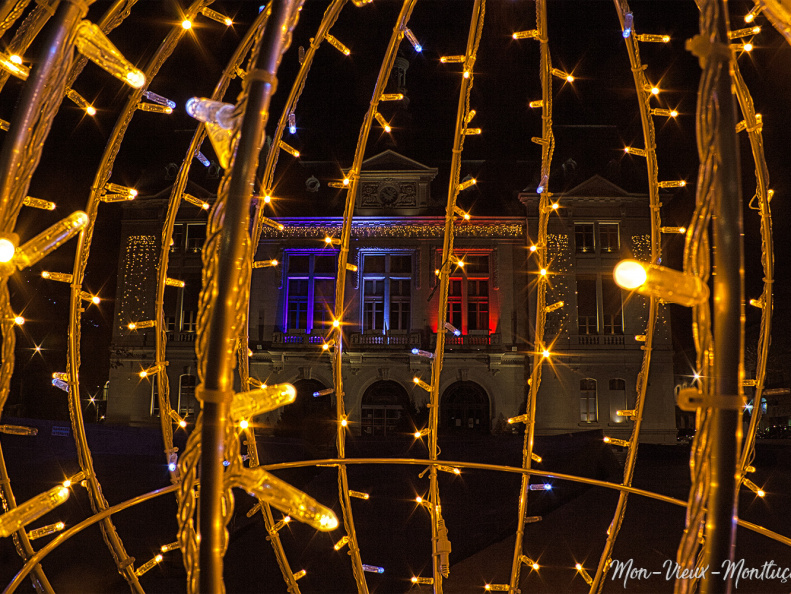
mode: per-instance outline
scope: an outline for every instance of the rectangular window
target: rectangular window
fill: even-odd
[[[362,326],[364,331],[382,333],[397,331],[406,331],[410,329],[412,266],[412,254],[377,254],[363,253],[363,272],[362,276],[363,298]]]
[[[179,392],[178,411],[180,416],[185,417],[195,417],[199,409],[195,398],[196,376],[184,374],[179,377]]]
[[[610,413],[611,421],[617,423],[622,423],[628,418],[617,415],[618,410],[624,410],[628,408],[626,398],[626,384],[624,379],[609,379],[610,401]]]
[[[186,280],[184,289],[180,289],[181,293],[180,330],[182,332],[197,332],[198,305],[201,287],[201,281],[196,276],[192,282]]]
[[[158,383],[155,377],[151,378],[151,394],[150,415],[157,417],[160,415],[160,411],[158,395]]]
[[[594,253],[595,248],[594,243],[594,223],[579,223],[575,225],[575,237],[576,253]]]
[[[206,239],[206,223],[188,223],[186,226],[186,247],[188,253],[199,253],[201,252]]]
[[[170,253],[178,252],[182,252],[184,250],[185,232],[185,225],[181,223],[175,223],[171,237]]]
[[[449,286],[447,305],[447,321],[464,334],[471,332],[489,332],[490,301],[489,297],[490,279],[490,258],[488,254],[467,253],[461,258],[465,263],[464,267],[458,267],[452,270]]]
[[[578,276],[577,281],[578,330],[579,335],[598,334],[597,297],[596,277],[592,277]]]
[[[333,320],[335,296],[336,254],[328,255],[324,250],[321,254],[299,253],[286,253],[286,290],[285,325],[287,331],[322,332],[329,328]]]
[[[599,233],[599,243],[601,253],[612,253],[620,251],[619,234],[619,223],[598,223]]]
[[[602,280],[602,300],[603,322],[603,334],[623,334],[622,301],[620,288],[615,283],[611,277],[604,277]]]
[[[597,412],[597,388],[595,379],[588,378],[580,380],[580,422],[593,423],[598,421]]]

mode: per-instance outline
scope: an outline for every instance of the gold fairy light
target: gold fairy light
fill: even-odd
[[[533,39],[538,38],[539,34],[537,29],[529,30],[515,32],[511,35],[514,40],[523,39]]]
[[[55,210],[56,204],[53,202],[29,196],[26,196],[23,200],[23,204],[30,207],[37,208],[43,210]]]
[[[61,484],[47,491],[38,495],[0,515],[0,538],[5,538],[24,527],[63,503],[69,498],[70,490]]]
[[[112,75],[135,88],[141,88],[146,83],[145,74],[128,62],[109,40],[98,26],[87,21],[82,21],[77,29],[75,44],[78,51]]]
[[[182,197],[185,201],[198,207],[204,210],[210,210],[210,204],[201,199],[191,195],[187,193],[183,193]]]
[[[325,37],[326,41],[345,56],[349,56],[351,52],[348,47],[347,47],[331,34],[327,33]]]
[[[171,286],[179,288],[184,288],[185,286],[185,281],[168,277],[166,277],[165,282],[167,286]]]
[[[155,103],[141,102],[137,104],[137,109],[148,112],[156,113],[171,114],[174,109],[167,105],[162,105]]]
[[[233,25],[233,21],[228,17],[210,8],[203,6],[199,11],[202,15],[221,24],[228,26]]]
[[[668,43],[671,39],[669,35],[645,34],[635,34],[634,36],[636,40],[641,42],[664,43]]]

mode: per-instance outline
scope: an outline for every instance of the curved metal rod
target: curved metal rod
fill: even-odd
[[[535,253],[538,260],[538,270],[546,269],[548,260],[548,224],[551,211],[550,204],[549,180],[552,156],[554,151],[554,136],[552,128],[552,65],[549,47],[547,11],[546,0],[536,0],[536,23],[540,48],[540,74],[542,90],[542,142],[541,183],[545,186],[539,202],[538,234]],[[538,392],[541,382],[544,359],[542,352],[545,348],[545,334],[547,277],[542,275],[537,275],[536,300],[536,318],[534,340],[534,350],[525,412],[527,416],[522,455],[522,468],[531,469],[535,434],[535,420]],[[530,475],[523,475],[521,481],[516,532],[509,587],[512,592],[518,591],[518,585],[521,571],[523,550],[524,520],[527,513]]]
[[[206,136],[205,124],[201,122],[197,127],[172,187],[168,202],[168,206],[163,227],[158,266],[157,287],[155,306],[156,311],[155,358],[154,364],[163,369],[156,376],[160,410],[160,423],[163,437],[165,454],[168,459],[173,450],[172,425],[169,383],[165,364],[167,333],[164,323],[164,298],[173,230],[194,158]],[[263,10],[248,30],[224,70],[211,96],[213,100],[221,101],[244,58],[250,50],[255,38],[268,19],[269,11]]]
[[[638,42],[633,31],[625,40],[637,94],[642,127],[649,189],[649,210],[651,230],[651,263],[659,262],[661,257],[661,231],[660,208],[655,131],[650,111],[651,91],[640,59]],[[637,392],[635,406],[636,414],[624,467],[623,484],[629,486],[633,478],[644,411],[659,305],[657,297],[650,297],[643,359],[637,383]],[[611,557],[627,506],[628,493],[622,490],[590,590],[591,594],[601,592],[611,561]],[[627,0],[614,0],[620,23],[623,30],[625,13],[631,12]]]
[[[18,587],[27,574],[51,552],[64,542],[84,529],[109,517],[113,514],[127,509],[144,502],[177,490],[178,486],[172,485],[136,497],[110,507],[108,507],[66,530],[60,534],[32,556],[25,565],[4,590],[2,594],[12,594]]]
[[[174,492],[178,489],[178,485],[171,485],[125,501],[93,515],[63,532],[51,541],[31,558],[4,590],[2,594],[12,594],[34,567],[40,563],[45,557],[64,542],[83,530],[109,516],[162,495]],[[517,474],[527,474],[621,491],[682,507],[686,507],[686,501],[649,491],[596,479],[558,473],[500,465],[458,461],[443,461],[443,463],[461,468]],[[309,467],[361,465],[413,465],[422,466],[433,464],[430,460],[422,459],[392,458],[345,458],[343,459],[323,459],[292,462],[268,465],[264,467],[267,471],[271,471]],[[759,525],[739,519],[738,525],[787,546],[791,546],[791,538],[777,533]]]
[[[81,322],[82,306],[81,291],[101,194],[109,178],[122,141],[144,89],[140,88],[132,91],[117,121],[103,153],[85,209],[89,217],[88,224],[79,235],[73,268],[70,301],[68,357],[69,389],[69,406],[80,467],[86,474],[89,496],[94,513],[102,511],[108,504],[102,493],[100,485],[94,471],[92,457],[87,442],[80,401],[79,384]],[[142,592],[133,566],[109,517],[102,524],[102,531],[118,569],[133,589]],[[149,84],[166,60],[172,53],[185,31],[179,24],[175,26],[164,40],[145,69],[146,80]],[[190,8],[187,14],[195,14],[209,0],[198,0]]]
[[[243,112],[235,135],[236,145],[230,167],[221,183],[218,199],[212,210],[204,255],[204,280],[200,300],[196,345],[200,382],[195,394],[202,402],[202,417],[200,470],[202,485],[199,510],[200,532],[198,585],[201,592],[219,592],[223,590],[222,564],[224,552],[223,468],[228,406],[232,397],[233,367],[238,335],[249,298],[250,262],[249,212],[256,167],[264,139],[270,99],[276,84],[276,74],[282,54],[289,45],[302,0],[275,0],[258,48],[255,62],[245,78],[238,108]]]
[[[676,498],[645,490],[621,484],[568,474],[502,465],[462,461],[442,460],[441,464],[465,469],[482,470],[535,476],[573,482],[625,492],[668,503],[684,508],[688,502]],[[423,466],[440,464],[426,459],[402,458],[338,458],[334,459],[319,459],[272,464],[263,466],[268,471],[272,471],[310,467],[344,466],[353,465],[412,465]],[[740,519],[738,525],[791,547],[791,538],[777,533],[763,527]]]
[[[447,318],[447,303],[455,235],[456,200],[458,195],[462,153],[471,93],[474,77],[474,67],[483,27],[485,11],[485,0],[475,0],[472,11],[463,65],[464,72],[462,77],[458,100],[445,217],[442,258],[439,278],[437,327],[435,351],[432,361],[429,414],[429,458],[435,462],[439,456],[438,434],[440,399],[439,389],[444,358],[446,331],[444,325]],[[447,557],[450,552],[450,544],[447,540],[447,532],[441,513],[441,503],[436,465],[431,465],[429,475],[429,498],[432,534],[432,564],[434,593],[441,594],[443,577],[448,577],[450,563]]]
[[[340,322],[343,318],[346,274],[355,201],[363,158],[374,118],[396,57],[398,47],[404,35],[404,30],[417,0],[404,0],[383,59],[370,103],[359,132],[353,163],[347,176],[350,181],[347,191],[344,213],[337,273],[334,312],[334,320]],[[339,467],[339,497],[343,515],[354,577],[360,594],[367,594],[368,590],[362,566],[353,518],[348,486],[348,480],[345,467]],[[332,364],[336,402],[337,429],[336,440],[338,455],[341,459],[345,457],[346,420],[342,374],[343,332],[341,324],[337,329],[337,335]]]
[[[17,107],[14,111],[7,136],[0,154],[0,229],[7,235],[13,231],[33,174],[39,162],[44,142],[61,99],[65,84],[66,70],[72,62],[73,48],[72,43],[77,24],[84,15],[87,5],[64,1],[57,9],[43,39],[36,66],[24,86]],[[0,375],[0,412],[7,398],[14,364],[14,350],[16,342],[13,324],[6,320],[13,317],[9,302],[8,277],[16,268],[11,264],[7,264],[0,281],[0,311],[2,315],[2,367]],[[23,528],[14,537],[17,552],[25,559],[34,553]],[[7,505],[13,506],[15,501],[10,482],[3,480],[0,489]],[[51,590],[42,569],[36,568],[37,589]],[[3,479],[7,478],[3,458]]]
[[[764,385],[770,343],[773,302],[774,262],[771,211],[768,193],[769,185],[769,174],[764,154],[761,123],[757,118],[752,98],[741,74],[737,61],[733,59],[731,73],[735,90],[744,119],[755,164],[757,188],[758,208],[761,220],[762,264],[764,272],[763,289],[761,299],[762,309],[755,377],[756,384],[753,400],[753,410],[742,448],[737,470],[742,478],[754,455],[755,440],[759,422],[762,413],[761,400]]]

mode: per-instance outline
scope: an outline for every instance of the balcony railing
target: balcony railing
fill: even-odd
[[[501,335],[498,333],[490,334],[472,334],[456,336],[451,334],[446,335],[445,344],[447,348],[470,348],[493,347],[497,347],[501,345]],[[435,348],[436,344],[436,334],[431,335],[431,349]]]
[[[350,341],[352,348],[357,347],[396,347],[403,348],[409,346],[418,348],[421,344],[421,335],[418,331],[400,334],[380,334],[352,333],[350,336]]]
[[[298,346],[319,345],[325,342],[325,336],[321,334],[307,334],[303,332],[274,332],[273,337],[272,344],[280,346]]]
[[[613,335],[607,334],[603,335],[589,334],[582,334],[571,337],[571,345],[590,346],[606,346],[610,347],[615,346],[623,346],[625,343],[623,335]]]
[[[194,332],[167,332],[167,342],[177,342],[194,343],[196,335]]]

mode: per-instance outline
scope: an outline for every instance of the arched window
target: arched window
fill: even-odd
[[[580,381],[580,422],[594,423],[598,421],[597,383],[595,379],[585,378]]]
[[[626,394],[626,383],[624,379],[609,379],[609,387],[610,393],[609,397],[610,405],[610,418],[612,422],[620,423],[625,421],[626,417],[618,416],[616,411],[628,409]]]
[[[441,405],[442,425],[452,430],[467,431],[471,430],[484,432],[488,433],[490,415],[489,410],[489,397],[483,388],[474,382],[468,381],[461,381],[450,385],[443,395]]]
[[[361,403],[361,436],[385,436],[394,434],[403,417],[409,414],[411,406],[407,392],[401,385],[394,381],[378,381],[370,386],[363,395]]]

